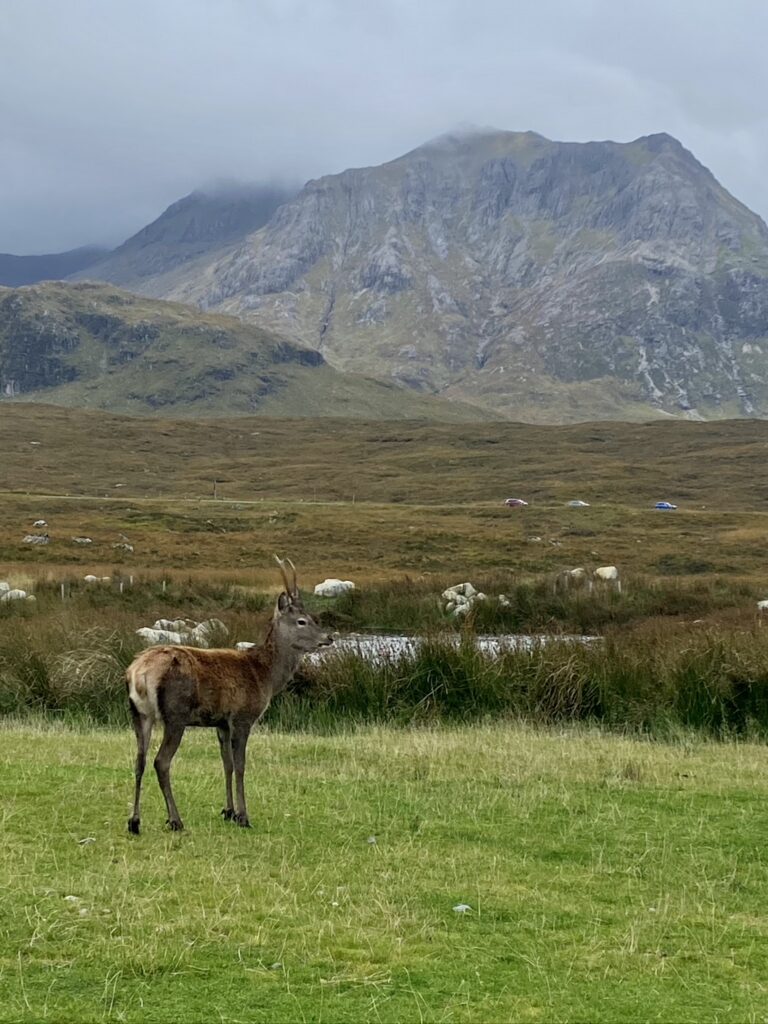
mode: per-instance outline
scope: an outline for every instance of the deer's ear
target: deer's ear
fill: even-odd
[[[291,600],[289,596],[286,592],[281,592],[278,598],[276,607],[279,612],[285,612],[291,605]]]

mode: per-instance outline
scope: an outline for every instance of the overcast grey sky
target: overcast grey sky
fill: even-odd
[[[0,251],[26,253],[61,250],[90,242],[115,244],[139,228],[179,196],[214,178],[299,180],[388,160],[457,125],[471,123],[513,130],[533,130],[559,140],[628,139],[662,130],[675,135],[740,199],[768,218],[768,60],[768,3],[761,0],[323,0],[0,0]]]

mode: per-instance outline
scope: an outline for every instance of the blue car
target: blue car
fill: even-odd
[[[662,510],[674,510],[678,508],[678,506],[670,502],[666,501],[660,501],[655,504],[655,509]]]

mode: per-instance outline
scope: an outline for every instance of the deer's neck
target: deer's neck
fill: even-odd
[[[270,630],[264,645],[266,655],[267,669],[266,684],[272,697],[284,690],[297,670],[303,656],[302,652],[295,650],[292,646],[279,643],[274,630]]]

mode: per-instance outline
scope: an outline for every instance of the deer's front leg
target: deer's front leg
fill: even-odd
[[[235,815],[232,784],[233,766],[233,757],[231,731],[229,724],[217,728],[217,732],[224,771],[225,781],[225,794],[226,804],[221,813],[225,820],[233,820]]]

